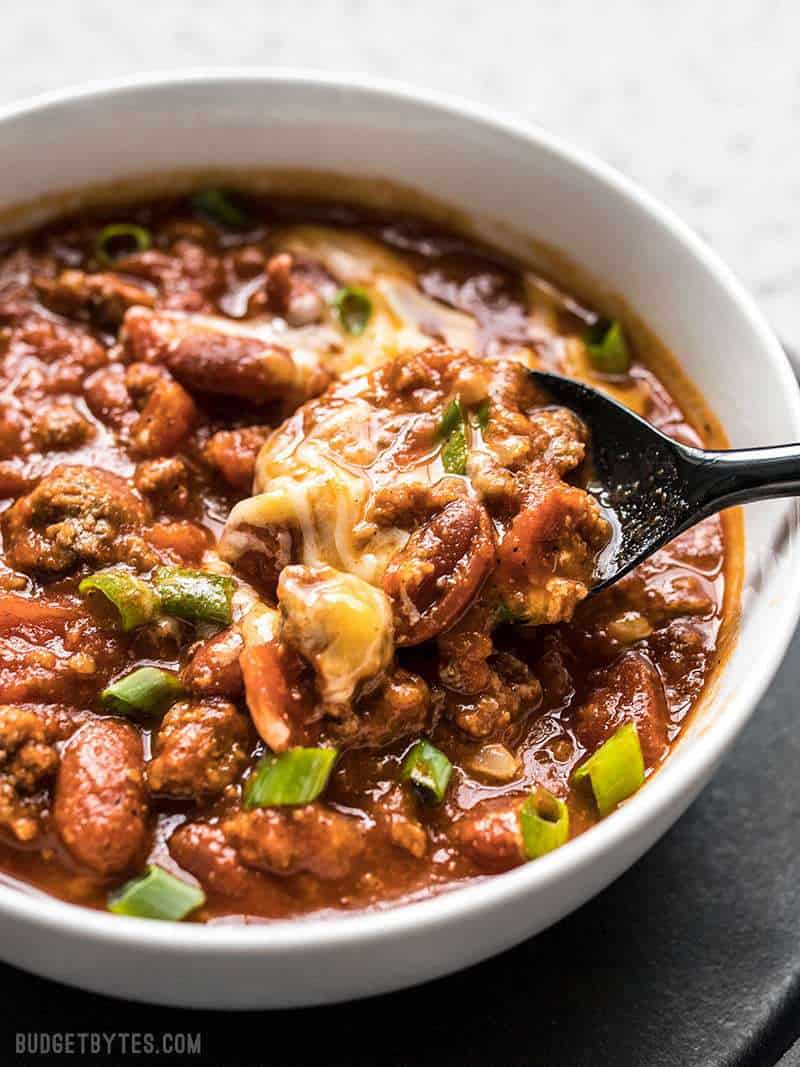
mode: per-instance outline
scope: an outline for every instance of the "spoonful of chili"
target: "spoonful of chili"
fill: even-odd
[[[587,488],[601,505],[615,532],[596,562],[592,594],[617,581],[662,546],[704,518],[730,506],[761,499],[800,495],[800,443],[779,446],[727,451],[705,450],[676,442],[608,396],[580,382],[544,372],[529,371],[537,383],[555,403],[573,410],[591,430],[591,478]]]

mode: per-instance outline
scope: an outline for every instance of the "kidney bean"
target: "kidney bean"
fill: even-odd
[[[62,840],[76,860],[103,876],[127,870],[142,852],[147,836],[147,811],[143,778],[143,752],[139,734],[132,725],[115,719],[94,719],[86,724],[74,735],[63,754],[56,787],[54,810],[55,826]]]
[[[666,754],[669,742],[669,713],[663,682],[651,660],[643,653],[632,650],[615,661],[598,677],[599,684],[591,692],[584,703],[574,711],[575,730],[581,744],[590,752],[595,751],[617,729],[626,722],[633,721],[636,725],[646,765],[653,766]]]
[[[494,533],[490,517],[484,507],[470,498],[460,498],[451,502],[436,516],[414,533],[405,547],[390,562],[383,580],[384,590],[392,602],[395,626],[395,637],[397,645],[416,645],[434,637],[450,628],[471,604],[493,567],[495,555]]]

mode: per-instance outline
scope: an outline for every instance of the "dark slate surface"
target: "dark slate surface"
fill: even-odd
[[[783,667],[749,727],[709,787],[678,824],[642,861],[599,897],[549,931],[487,963],[411,991],[346,1006],[281,1013],[216,1014],[143,1007],[85,994],[3,967],[0,1062],[32,1062],[14,1054],[14,1031],[201,1032],[204,1052],[183,1061],[196,1064],[349,1065],[487,1066],[496,1064],[556,1067],[706,1067],[774,1065],[786,1053],[781,1067],[800,1067],[800,1051],[787,1051],[800,1034],[800,726],[797,721],[800,638],[797,634]]]

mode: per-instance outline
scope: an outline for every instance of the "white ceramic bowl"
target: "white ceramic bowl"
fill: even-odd
[[[249,70],[149,76],[41,97],[0,111],[0,207],[59,191],[142,173],[190,167],[293,167],[394,179],[448,202],[469,215],[510,227],[554,245],[619,291],[676,354],[719,414],[735,446],[800,440],[799,390],[783,353],[751,301],[726,269],[683,224],[622,177],[543,131],[525,127],[471,106],[376,82],[300,73]],[[743,614],[740,636],[714,694],[666,765],[629,804],[569,845],[527,866],[434,899],[381,912],[263,925],[206,927],[117,918],[0,886],[0,957],[24,968],[95,991],[160,1003],[213,1008],[247,1008],[312,1004],[383,992],[445,974],[502,950],[552,924],[612,881],[650,847],[695,798],[749,717],[781,660],[800,611],[800,560],[797,507],[769,502],[747,508]]]

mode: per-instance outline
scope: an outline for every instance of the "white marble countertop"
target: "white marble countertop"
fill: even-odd
[[[142,0],[129,7],[102,0],[29,0],[25,7],[5,5],[0,13],[0,103],[80,81],[169,67],[269,64],[372,73],[455,93],[533,120],[594,151],[672,206],[721,253],[753,292],[782,338],[800,347],[800,2],[791,0],[604,0],[496,0],[491,4],[474,0],[304,0],[303,4],[284,0]]]

